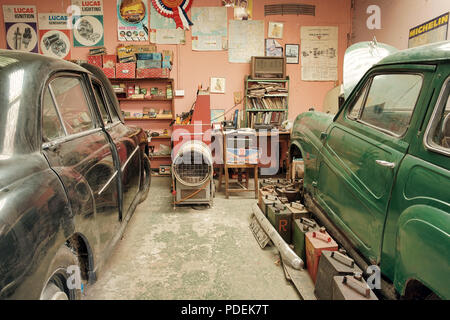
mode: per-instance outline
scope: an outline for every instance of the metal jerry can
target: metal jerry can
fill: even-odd
[[[262,202],[260,208],[265,216],[267,217],[268,215],[268,209],[269,207],[274,205],[275,204],[281,204],[280,199],[279,201],[278,197],[271,195],[267,195],[262,198]]]
[[[313,281],[315,284],[319,262],[320,257],[323,251],[338,251],[338,245],[331,237],[326,231],[325,228],[321,228],[317,231],[313,231],[306,233],[305,237],[306,247],[306,257],[307,267]]]
[[[287,206],[282,204],[275,203],[268,207],[268,219],[283,239],[286,243],[291,244],[292,217],[292,213],[288,210]]]
[[[337,276],[333,278],[332,300],[379,300],[374,293],[369,287],[365,281],[360,274],[355,275]]]
[[[319,300],[331,300],[332,298],[333,278],[337,276],[351,275],[356,274],[361,274],[362,270],[356,265],[353,259],[337,251],[323,251],[319,261],[319,265],[318,270],[314,293]]]
[[[304,261],[306,261],[305,235],[307,232],[320,230],[318,225],[313,219],[303,218],[298,219],[294,219],[292,226],[292,242],[294,246],[294,252]]]

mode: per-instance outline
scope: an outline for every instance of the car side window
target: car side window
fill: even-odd
[[[68,134],[76,134],[94,128],[94,123],[89,108],[87,99],[80,78],[66,76],[68,77],[61,77],[57,78],[50,83],[50,85],[53,91],[56,103]]]
[[[102,118],[104,124],[106,125],[112,123],[111,117],[109,115],[107,109],[106,103],[103,96],[102,91],[101,85],[95,82],[93,82],[94,94],[96,98],[97,104],[99,108]]]
[[[348,113],[348,117],[354,120],[359,118],[364,101],[365,97],[366,97],[367,89],[368,86],[365,86],[365,87],[362,92],[361,92],[359,97],[355,104],[353,105],[349,114]]]
[[[449,96],[450,88],[450,80],[447,84],[441,100],[444,105],[442,107],[442,104],[439,106],[441,111],[438,114],[438,119],[437,126],[432,136],[432,140],[433,144],[446,149],[450,151],[450,94]]]
[[[392,133],[397,136],[401,136],[407,131],[416,105],[421,91],[423,80],[422,76],[414,74],[386,74],[384,75],[378,75],[373,78],[367,97],[357,120],[364,123],[377,128],[384,132]],[[353,110],[349,116],[353,115]]]
[[[43,142],[48,142],[64,136],[65,133],[56,110],[53,100],[50,93],[50,90],[47,88],[44,93],[42,109],[42,132]]]

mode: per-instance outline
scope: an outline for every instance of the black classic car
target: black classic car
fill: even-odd
[[[78,299],[86,285],[95,282],[97,274],[122,234],[137,205],[147,197],[151,178],[148,154],[148,138],[143,129],[125,126],[113,88],[101,70],[89,65],[79,65],[34,54],[0,50],[0,299]]]

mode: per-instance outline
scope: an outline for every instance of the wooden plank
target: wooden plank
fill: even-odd
[[[293,283],[303,300],[317,300],[317,299],[314,293],[315,286],[307,270],[305,269],[300,270],[296,270],[287,264],[283,264]]]

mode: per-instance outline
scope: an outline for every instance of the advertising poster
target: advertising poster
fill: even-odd
[[[70,30],[70,26],[68,23],[68,14],[50,13],[40,13],[38,16],[40,41],[40,52],[45,55],[66,60],[70,60],[71,53]]]
[[[135,0],[117,0],[118,31],[118,41],[149,41],[148,15],[148,6],[147,1]]]
[[[192,10],[192,20],[194,24],[192,28],[192,50],[197,51],[218,51],[227,49],[227,11],[226,7],[194,7]]]
[[[103,0],[88,1],[84,0],[72,0],[72,5],[77,9],[73,17],[73,29],[74,47],[88,47],[103,46],[104,44]]]
[[[301,55],[302,77],[302,81],[336,81],[338,78],[338,27],[316,26],[312,27],[301,27]]]
[[[176,22],[171,18],[163,17],[151,4],[150,9],[150,42],[157,44],[185,44],[186,42],[184,29],[176,28]]]
[[[253,0],[234,0],[234,19],[237,20],[251,20],[253,15]]]
[[[448,35],[449,13],[446,13],[434,19],[420,25],[411,29],[409,33],[409,40],[408,47],[411,48],[433,43],[447,40]]]
[[[3,9],[5,25],[6,35],[7,49],[38,53],[37,17],[36,6],[10,5],[3,5]]]

